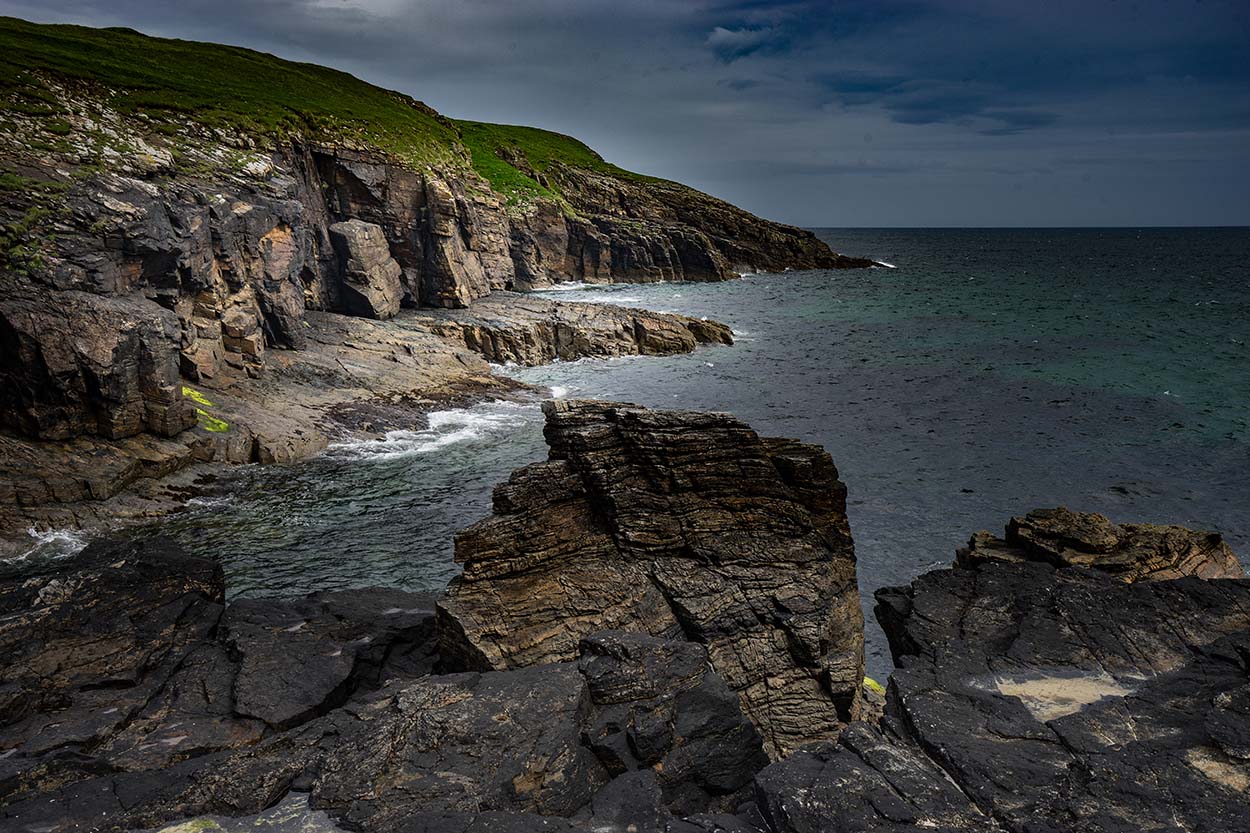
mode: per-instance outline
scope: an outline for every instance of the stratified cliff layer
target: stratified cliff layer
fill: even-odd
[[[545,312],[501,293],[564,281],[721,280],[740,269],[869,266],[833,253],[808,232],[767,222],[686,187],[617,169],[574,140],[537,130],[452,122],[406,96],[379,89],[339,72],[230,47],[147,38],[132,31],[37,25],[0,19],[0,139],[0,437],[9,448],[14,488],[0,494],[8,506],[97,498],[141,477],[178,468],[187,460],[288,460],[325,444],[325,409],[351,398],[327,393],[338,386],[365,397],[429,401],[504,388],[468,350],[491,361],[679,351],[730,338],[716,323],[640,312],[594,314],[547,304]],[[327,334],[361,329],[324,316],[397,322],[416,309],[429,310],[398,325],[387,349],[389,325],[368,330],[369,348],[350,335],[334,346]],[[405,382],[388,370],[376,386],[376,355],[388,352],[409,372]],[[72,462],[95,456],[122,475],[95,477]],[[472,309],[493,293],[486,324]],[[354,373],[354,358],[365,358],[366,373]],[[294,425],[280,415],[305,411]]]
[[[544,404],[551,460],[519,470],[494,493],[495,515],[458,535],[455,558],[464,568],[440,604],[442,653],[447,661],[472,670],[519,668],[573,658],[580,638],[603,629],[623,629],[706,644],[710,663],[740,697],[743,709],[759,729],[769,754],[780,755],[816,738],[829,737],[858,714],[863,665],[862,617],[857,590],[853,544],[845,512],[845,489],[827,452],[795,441],[762,438],[731,415],[650,410],[614,403],[557,401]]]

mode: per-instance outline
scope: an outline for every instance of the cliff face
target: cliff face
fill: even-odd
[[[325,332],[314,312],[389,320],[409,309],[463,309],[494,292],[566,281],[722,280],[736,269],[867,265],[835,255],[808,232],[772,224],[689,188],[620,171],[568,137],[530,131],[557,140],[540,159],[505,141],[484,146],[477,134],[417,102],[338,73],[227,47],[152,39],[127,31],[40,26],[0,19],[0,94],[7,111],[0,132],[0,431],[35,441],[120,440],[137,437],[179,438],[206,418],[189,386],[220,392],[261,379],[253,389],[271,389],[269,377],[302,362],[292,356],[323,345]],[[653,315],[622,342],[614,316],[607,333],[563,331],[556,312],[548,328],[533,326],[534,310],[518,310],[519,329],[560,344],[527,344],[519,353],[545,357],[684,350],[729,336],[697,322]],[[509,328],[494,304],[495,327],[421,319],[428,330],[491,359],[508,356]],[[414,392],[449,382],[449,361],[435,371],[410,348]],[[196,454],[222,457],[221,437],[209,437]],[[496,182],[500,170],[524,185],[522,194]]]
[[[621,172],[566,136],[571,149],[536,172],[523,148],[502,144],[466,151],[459,128],[418,103],[337,75],[287,101],[268,88],[295,84],[309,69],[246,52],[236,73],[262,74],[233,98],[192,107],[211,92],[179,78],[179,61],[191,78],[207,72],[208,63],[239,62],[240,50],[146,39],[133,33],[36,26],[8,20],[0,29],[12,54],[3,64],[7,110],[0,209],[4,222],[0,347],[4,360],[0,423],[34,437],[174,435],[194,422],[194,410],[181,394],[179,377],[198,382],[231,374],[258,375],[268,350],[303,348],[306,309],[388,319],[401,307],[463,307],[493,291],[563,281],[721,280],[734,269],[855,265],[832,253],[808,232],[772,224],[683,186]],[[489,161],[539,189],[522,200],[495,191],[470,162],[486,151]],[[348,102],[377,99],[378,116],[349,130],[341,125],[351,116],[314,97],[333,81]],[[134,102],[160,77],[187,114]],[[271,112],[314,107],[295,128],[265,130],[252,125]],[[134,50],[135,69],[114,67],[100,50]],[[142,76],[145,54],[156,51],[165,63]],[[399,136],[377,135],[384,125]]]

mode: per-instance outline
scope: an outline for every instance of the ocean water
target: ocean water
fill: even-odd
[[[646,405],[732,411],[764,434],[799,438],[828,448],[849,488],[849,511],[867,613],[869,673],[888,674],[889,653],[870,613],[872,592],[946,563],[976,529],[1000,530],[1012,515],[1055,504],[1103,512],[1115,519],[1179,523],[1222,532],[1236,551],[1250,558],[1250,230],[829,230],[817,232],[839,251],[889,262],[895,269],[749,275],[728,283],[558,287],[552,297],[609,302],[715,318],[734,326],[739,342],[678,357],[583,361],[502,371],[566,397],[608,398]],[[248,468],[183,514],[155,526],[224,562],[232,594],[251,595],[382,584],[418,589],[440,589],[455,572],[451,557],[454,532],[488,513],[490,488],[514,468],[546,456],[537,404],[491,403],[433,415],[429,428],[334,448],[316,460],[285,468]]]

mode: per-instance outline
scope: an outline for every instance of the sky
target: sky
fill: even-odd
[[[932,0],[790,0],[237,0],[0,0],[0,13],[38,21],[131,27],[149,34],[235,44],[343,69],[371,82],[408,93],[452,117],[538,126],[574,135],[622,167],[687,183],[769,218],[804,226],[1051,226],[1250,225],[1250,0]]]

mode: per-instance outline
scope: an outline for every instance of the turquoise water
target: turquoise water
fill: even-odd
[[[566,396],[609,398],[649,405],[732,411],[764,433],[818,442],[830,451],[848,485],[862,589],[903,582],[951,559],[954,549],[978,528],[1000,529],[1012,514],[1059,504],[1103,512],[1115,519],[1163,521],[1221,530],[1240,554],[1250,553],[1250,230],[820,230],[837,250],[890,262],[896,269],[754,275],[731,283],[559,288],[550,297],[603,301],[717,318],[739,331],[738,344],[676,357],[588,361],[503,371]],[[451,555],[453,532],[488,512],[490,489],[514,468],[545,456],[538,406],[495,403],[436,415],[430,428],[330,450],[326,456],[294,467],[248,469],[204,502],[158,527],[224,562],[232,593],[245,595],[379,584],[437,590],[455,573]],[[889,669],[883,638],[873,625],[868,632],[869,670],[880,676]]]

